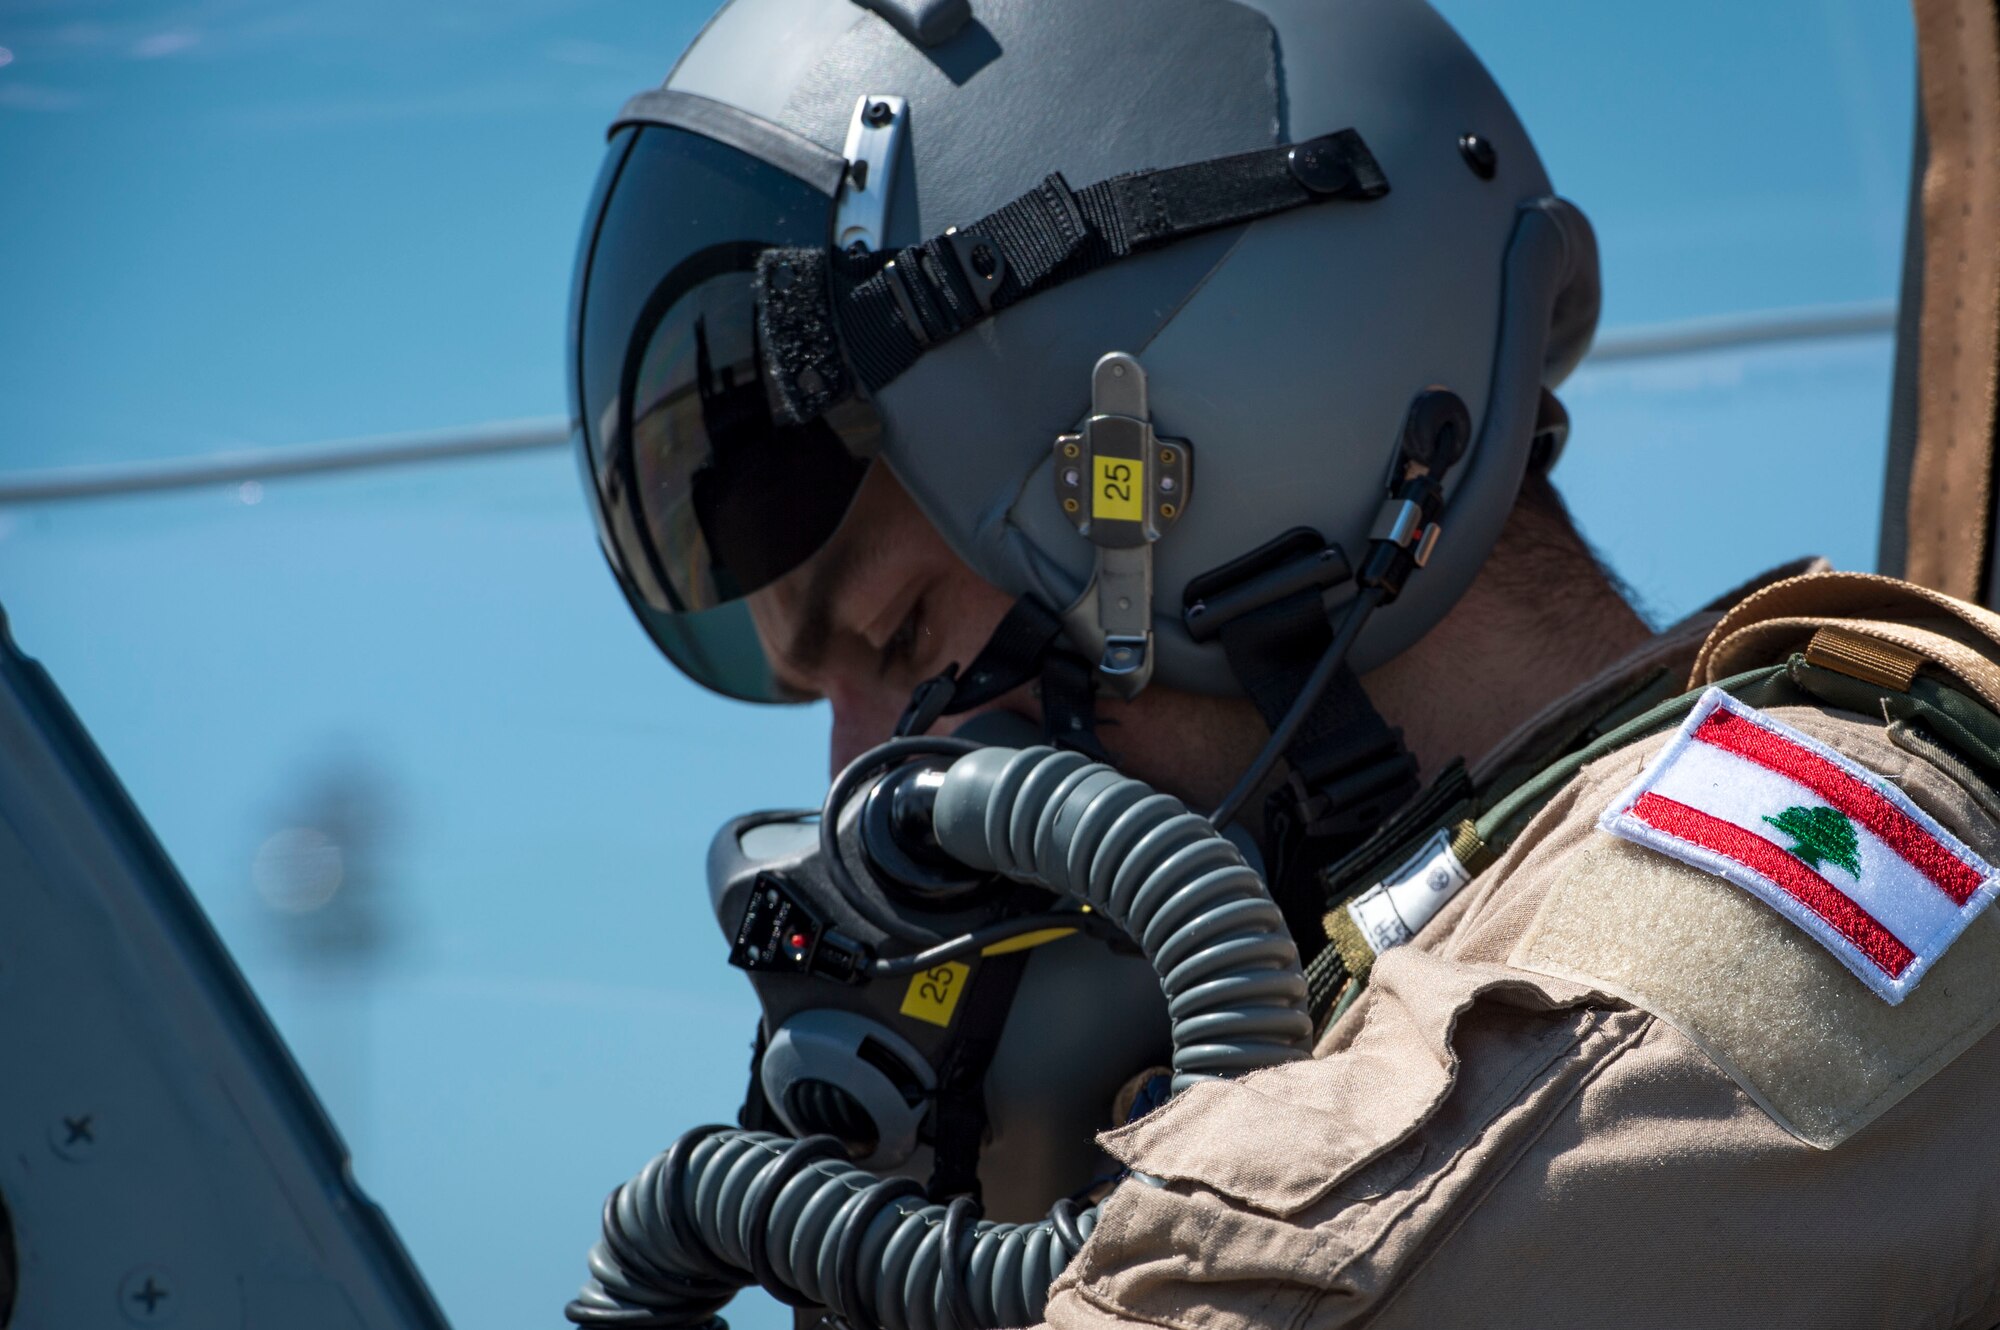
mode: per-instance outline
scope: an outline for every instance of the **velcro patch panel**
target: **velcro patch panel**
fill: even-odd
[[[1826,745],[1711,687],[1672,739],[1600,817],[1601,829],[1714,874],[1757,897],[1818,941],[1881,998],[1897,1005],[2000,890],[1995,870],[1885,779]]]

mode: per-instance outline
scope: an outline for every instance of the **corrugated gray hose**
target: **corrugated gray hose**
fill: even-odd
[[[839,1141],[706,1127],[688,1133],[606,1201],[603,1238],[590,1254],[591,1280],[567,1310],[570,1321],[591,1326],[686,1327],[709,1322],[738,1289],[754,1281],[789,1303],[830,1308],[853,1326],[901,1330],[986,1330],[1040,1321],[1049,1285],[1088,1238],[1096,1213],[1062,1201],[1046,1219],[1026,1225],[982,1222],[969,1198],[933,1205],[911,1178],[883,1179],[848,1164]],[[1084,900],[1136,940],[1161,977],[1172,1023],[1174,1088],[1307,1057],[1311,1042],[1307,989],[1295,947],[1261,877],[1211,824],[1175,799],[1072,752],[988,748],[961,758],[950,767],[937,795],[933,821],[942,847],[960,862]]]

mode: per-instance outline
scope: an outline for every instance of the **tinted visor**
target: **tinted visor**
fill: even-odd
[[[641,621],[663,651],[696,681],[728,695],[759,701],[781,700],[740,599],[788,573],[821,547],[840,525],[876,448],[877,421],[867,404],[849,400],[803,426],[776,423],[757,328],[754,268],[764,248],[826,245],[832,200],[804,182],[750,155],[688,131],[651,125],[618,133],[599,182],[576,277],[573,340],[574,407],[582,462],[607,555]]]

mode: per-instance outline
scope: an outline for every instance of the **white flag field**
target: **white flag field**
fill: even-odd
[[[1669,743],[1599,819],[1602,829],[1709,871],[1752,893],[1817,939],[1870,988],[1890,1003],[1899,1003],[2000,889],[1994,869],[1910,800],[1899,787],[1825,745],[1711,687]]]

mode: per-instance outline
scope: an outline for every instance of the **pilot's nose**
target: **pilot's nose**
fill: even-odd
[[[856,687],[830,689],[828,694],[833,712],[830,746],[830,775],[835,775],[865,751],[891,738],[907,699],[893,696],[886,691]]]

